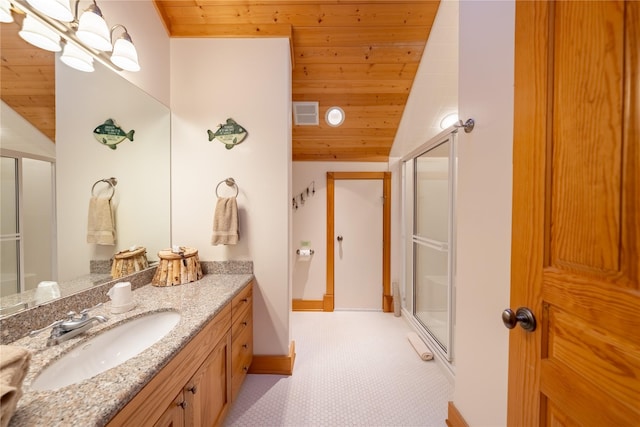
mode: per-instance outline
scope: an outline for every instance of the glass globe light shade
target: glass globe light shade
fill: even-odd
[[[88,46],[100,51],[111,51],[112,48],[109,29],[106,22],[103,18],[100,10],[95,4],[91,4],[84,12],[80,18],[76,34],[79,39]]]
[[[56,52],[61,51],[60,42],[60,36],[35,18],[27,14],[23,21],[22,28],[19,32],[20,37],[29,43],[35,46],[49,51]]]
[[[94,72],[93,58],[87,53],[75,45],[71,43],[67,43],[60,58],[61,61],[67,65],[77,70],[85,72]]]
[[[74,14],[72,14],[69,0],[27,0],[32,7],[46,15],[54,19],[64,22],[70,22],[74,20]]]
[[[125,70],[135,72],[140,70],[140,65],[139,65],[137,52],[133,44],[129,35],[125,32],[121,37],[116,40],[111,57],[112,62],[119,67]]]

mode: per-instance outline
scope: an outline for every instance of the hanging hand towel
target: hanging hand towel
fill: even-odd
[[[1,345],[0,351],[0,426],[6,427],[16,410],[18,401],[22,395],[22,383],[27,373],[31,357],[31,353],[25,349],[17,346]]]
[[[236,197],[222,198],[218,197],[213,220],[213,224],[212,245],[236,245],[239,239],[238,232],[238,213]]]
[[[87,243],[94,243],[100,245],[114,245],[116,241],[116,233],[114,215],[110,199],[106,198],[91,197],[89,204],[88,216]]]

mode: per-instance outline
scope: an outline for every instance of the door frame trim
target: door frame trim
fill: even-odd
[[[323,298],[323,311],[334,311],[335,269],[334,260],[335,252],[333,239],[335,232],[334,216],[335,210],[334,194],[335,188],[335,180],[383,180],[383,196],[384,200],[383,209],[383,252],[382,275],[383,286],[382,303],[383,312],[391,312],[393,305],[393,296],[391,295],[390,276],[391,199],[391,172],[327,172],[327,210],[326,245],[327,251],[326,274],[326,292]]]

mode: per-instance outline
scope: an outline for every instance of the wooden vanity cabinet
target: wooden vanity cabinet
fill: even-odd
[[[183,389],[184,402],[185,420],[185,426],[212,426],[221,424],[231,401],[231,391],[229,385],[230,357],[230,335],[226,334],[225,339],[216,347]]]
[[[212,426],[221,424],[229,403],[228,370],[229,357],[228,359],[230,337],[228,333],[225,339],[214,349],[191,379],[187,383],[154,425],[156,427]]]
[[[252,285],[249,284],[228,304],[173,359],[108,423],[108,427],[135,426],[176,427],[210,426],[221,425],[232,400],[236,395],[245,377],[252,359]]]

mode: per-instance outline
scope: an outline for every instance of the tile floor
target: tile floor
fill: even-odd
[[[291,329],[297,355],[292,376],[262,375],[248,375],[236,400],[227,415],[225,426],[230,427],[294,426],[298,427],[317,426],[446,426],[447,402],[452,399],[453,387],[434,361],[421,361],[405,336],[411,329],[404,319],[389,313],[358,311],[337,311],[332,313],[312,312],[292,312]]]

